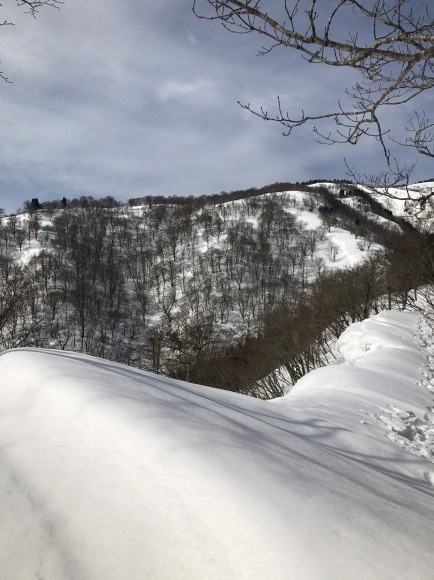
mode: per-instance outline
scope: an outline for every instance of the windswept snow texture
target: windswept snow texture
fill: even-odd
[[[307,580],[433,578],[434,565],[434,469],[432,452],[427,456],[402,446],[391,422],[388,429],[378,418],[397,412],[432,424],[432,394],[418,383],[425,357],[410,339],[414,314],[386,312],[349,328],[340,340],[344,363],[318,370],[303,378],[286,397],[267,402],[156,376],[102,360],[71,353],[25,349],[7,351],[0,356],[1,523],[0,564],[1,578],[25,580],[32,578],[116,580],[179,579],[284,579]]]

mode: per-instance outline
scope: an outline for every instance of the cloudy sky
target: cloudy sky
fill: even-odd
[[[195,195],[262,185],[279,181],[294,181],[345,176],[344,158],[368,173],[381,169],[379,151],[372,142],[361,143],[359,147],[320,146],[309,129],[302,129],[294,136],[284,139],[280,127],[261,121],[239,107],[237,101],[273,107],[279,94],[288,110],[315,109],[335,103],[345,82],[339,71],[306,66],[299,56],[282,49],[264,57],[256,56],[260,43],[253,35],[231,35],[217,23],[198,20],[192,13],[192,0],[66,0],[60,10],[44,8],[36,20],[18,11],[11,0],[1,7],[0,20],[8,19],[16,23],[14,27],[0,27],[0,69],[13,83],[0,83],[0,205],[11,213],[30,197],[39,197],[40,201],[80,195],[111,195],[121,200],[145,194]],[[434,174],[429,165],[420,163],[415,177],[421,179]],[[406,121],[396,112],[392,122],[399,125]]]

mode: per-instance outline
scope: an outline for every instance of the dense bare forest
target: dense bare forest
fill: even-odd
[[[263,397],[277,396],[294,381],[332,356],[331,345],[347,325],[383,308],[405,307],[413,296],[410,289],[430,278],[425,269],[431,241],[351,184],[323,186],[276,184],[267,188],[196,198],[143,197],[122,205],[110,196],[98,201],[90,197],[41,204],[37,198],[26,203],[23,213],[2,218],[0,232],[0,348],[30,346],[78,351],[179,378]],[[354,264],[342,260],[342,247],[334,240],[333,232],[343,232],[353,240],[360,254]]]

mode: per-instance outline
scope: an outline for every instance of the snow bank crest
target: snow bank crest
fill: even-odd
[[[407,362],[409,354],[417,351],[417,347],[412,340],[412,320],[417,316],[413,313],[407,313],[387,311],[364,321],[352,325],[342,334],[337,343],[337,347],[345,363],[365,368],[376,368],[378,372],[382,368],[378,356],[372,357],[373,353],[390,349],[388,354],[383,352],[381,356],[396,357],[396,362],[389,368],[389,376],[401,377],[408,372]],[[390,403],[376,411],[367,412],[367,415],[386,431],[387,438],[397,445],[409,452],[424,458],[434,464],[434,407],[429,405],[413,409]],[[434,485],[434,471],[426,471],[426,478],[430,485]],[[423,380],[423,372],[418,387],[427,388]],[[394,393],[390,392],[390,397],[394,401]]]
[[[414,313],[390,311],[384,311],[375,316],[361,322],[354,323],[347,329],[343,333],[337,341],[337,347],[345,362],[353,365],[357,363],[368,354],[381,349],[390,348],[407,349],[414,350],[415,346],[412,342],[412,337],[411,322],[415,320],[416,315]]]
[[[434,565],[434,472],[431,460],[409,448],[422,440],[424,424],[432,420],[432,395],[420,382],[423,352],[410,341],[413,317],[404,313],[384,313],[346,332],[341,342],[351,361],[307,374],[285,398],[266,401],[169,379],[96,358],[53,350],[19,349],[0,354],[0,413],[1,477],[0,566],[4,578],[57,580],[61,578],[191,580],[234,578],[238,580],[289,580],[382,580],[431,578]],[[410,443],[403,446],[386,435],[379,417],[388,417],[388,435],[395,433]],[[389,421],[392,411],[402,423]]]

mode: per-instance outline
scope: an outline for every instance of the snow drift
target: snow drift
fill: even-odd
[[[434,464],[429,440],[434,430],[431,393],[419,383],[424,362],[423,352],[410,340],[414,314],[386,312],[349,328],[339,340],[344,363],[315,371],[302,379],[288,396],[268,402],[169,379],[83,355],[46,350],[21,349],[3,352],[0,357],[1,524],[0,561],[1,577],[11,579],[206,579],[375,579],[432,577],[434,561]]]

